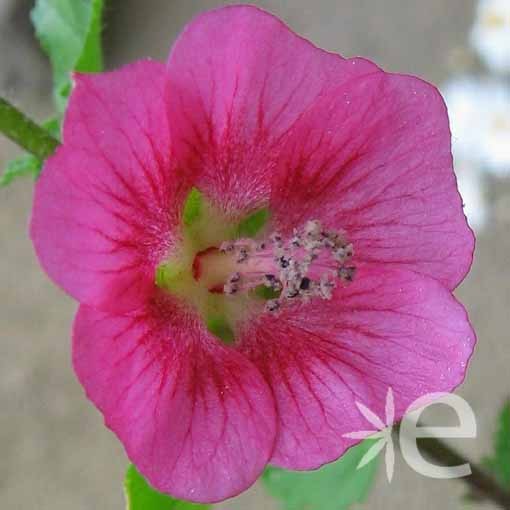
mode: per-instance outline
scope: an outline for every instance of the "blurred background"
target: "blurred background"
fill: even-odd
[[[457,172],[468,216],[479,237],[473,270],[457,292],[467,309],[480,339],[467,378],[459,392],[473,407],[478,421],[478,438],[452,441],[454,446],[475,460],[490,452],[498,409],[510,395],[510,319],[510,83],[510,0],[477,1],[473,0],[271,0],[253,2],[276,13],[295,30],[321,47],[348,56],[365,55],[390,71],[415,74],[441,87],[450,107]],[[0,189],[0,495],[2,509],[75,510],[124,509],[122,483],[127,460],[118,440],[103,425],[101,416],[85,398],[70,365],[70,327],[76,305],[49,281],[37,264],[27,233],[33,185],[29,178]],[[104,31],[107,69],[146,56],[164,60],[170,46],[185,23],[198,11],[227,3],[213,0],[109,0]],[[35,118],[44,120],[52,110],[50,67],[35,41],[29,20],[30,0],[0,0],[0,91]],[[461,481],[430,480],[414,472],[397,456],[396,474],[390,486],[381,468],[375,488],[362,508],[373,509],[406,508],[411,509],[464,508],[465,485]],[[214,508],[223,509],[277,509],[276,503],[258,485],[243,496]],[[0,169],[20,150],[0,137]],[[439,411],[433,418],[434,426],[452,422],[453,417]],[[488,503],[477,508],[492,508]]]

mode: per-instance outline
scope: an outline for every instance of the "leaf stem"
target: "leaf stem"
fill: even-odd
[[[60,143],[46,131],[5,99],[0,96],[0,132],[24,149],[41,160],[44,160],[52,154]]]
[[[454,466],[469,463],[472,473],[471,475],[461,478],[472,490],[473,494],[477,497],[493,503],[500,508],[506,510],[510,510],[510,491],[506,489],[490,474],[484,469],[471,461],[440,439],[428,438],[419,438],[419,445],[421,450],[425,452],[428,456],[442,466]]]

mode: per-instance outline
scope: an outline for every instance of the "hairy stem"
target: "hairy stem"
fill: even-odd
[[[43,161],[52,154],[59,144],[58,140],[51,136],[48,132],[26,116],[19,110],[6,100],[0,96],[0,132],[27,151]]]
[[[477,497],[493,503],[500,508],[506,510],[510,510],[510,490],[505,489],[495,478],[484,469],[471,461],[462,455],[439,438],[419,438],[419,448],[440,466],[455,466],[469,463],[471,468],[472,474],[460,479],[471,488],[473,495]]]

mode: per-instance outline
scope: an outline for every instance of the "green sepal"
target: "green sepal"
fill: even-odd
[[[189,193],[184,203],[182,217],[183,222],[186,227],[190,227],[201,218],[204,208],[204,199],[202,193],[196,188],[192,188]]]
[[[269,209],[267,208],[262,208],[248,216],[240,222],[237,228],[237,237],[243,238],[244,237],[253,238],[264,228],[268,221],[270,216]]]
[[[206,318],[206,325],[209,332],[210,332],[227,344],[233,343],[235,339],[235,335],[225,316],[219,315],[211,315]]]

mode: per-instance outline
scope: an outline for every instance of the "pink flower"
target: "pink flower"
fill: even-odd
[[[64,144],[47,163],[36,188],[31,233],[41,264],[55,282],[81,303],[74,325],[73,362],[80,381],[139,469],[157,489],[191,501],[214,502],[240,493],[255,481],[267,463],[293,469],[312,469],[339,458],[355,441],[341,436],[366,426],[355,399],[382,415],[388,386],[395,392],[397,420],[411,401],[428,392],[450,391],[462,382],[475,340],[465,312],[451,293],[467,273],[472,257],[474,238],[466,223],[453,174],[447,111],[436,88],[416,78],[386,73],[364,58],[346,59],[321,50],[291,32],[281,21],[254,7],[227,7],[201,15],[186,28],[172,49],[167,66],[151,61],[141,61],[109,74],[77,75],[64,126]],[[236,227],[257,210],[259,220],[268,210],[270,219],[260,232],[236,240]],[[255,295],[264,288],[274,295],[268,302]]]

